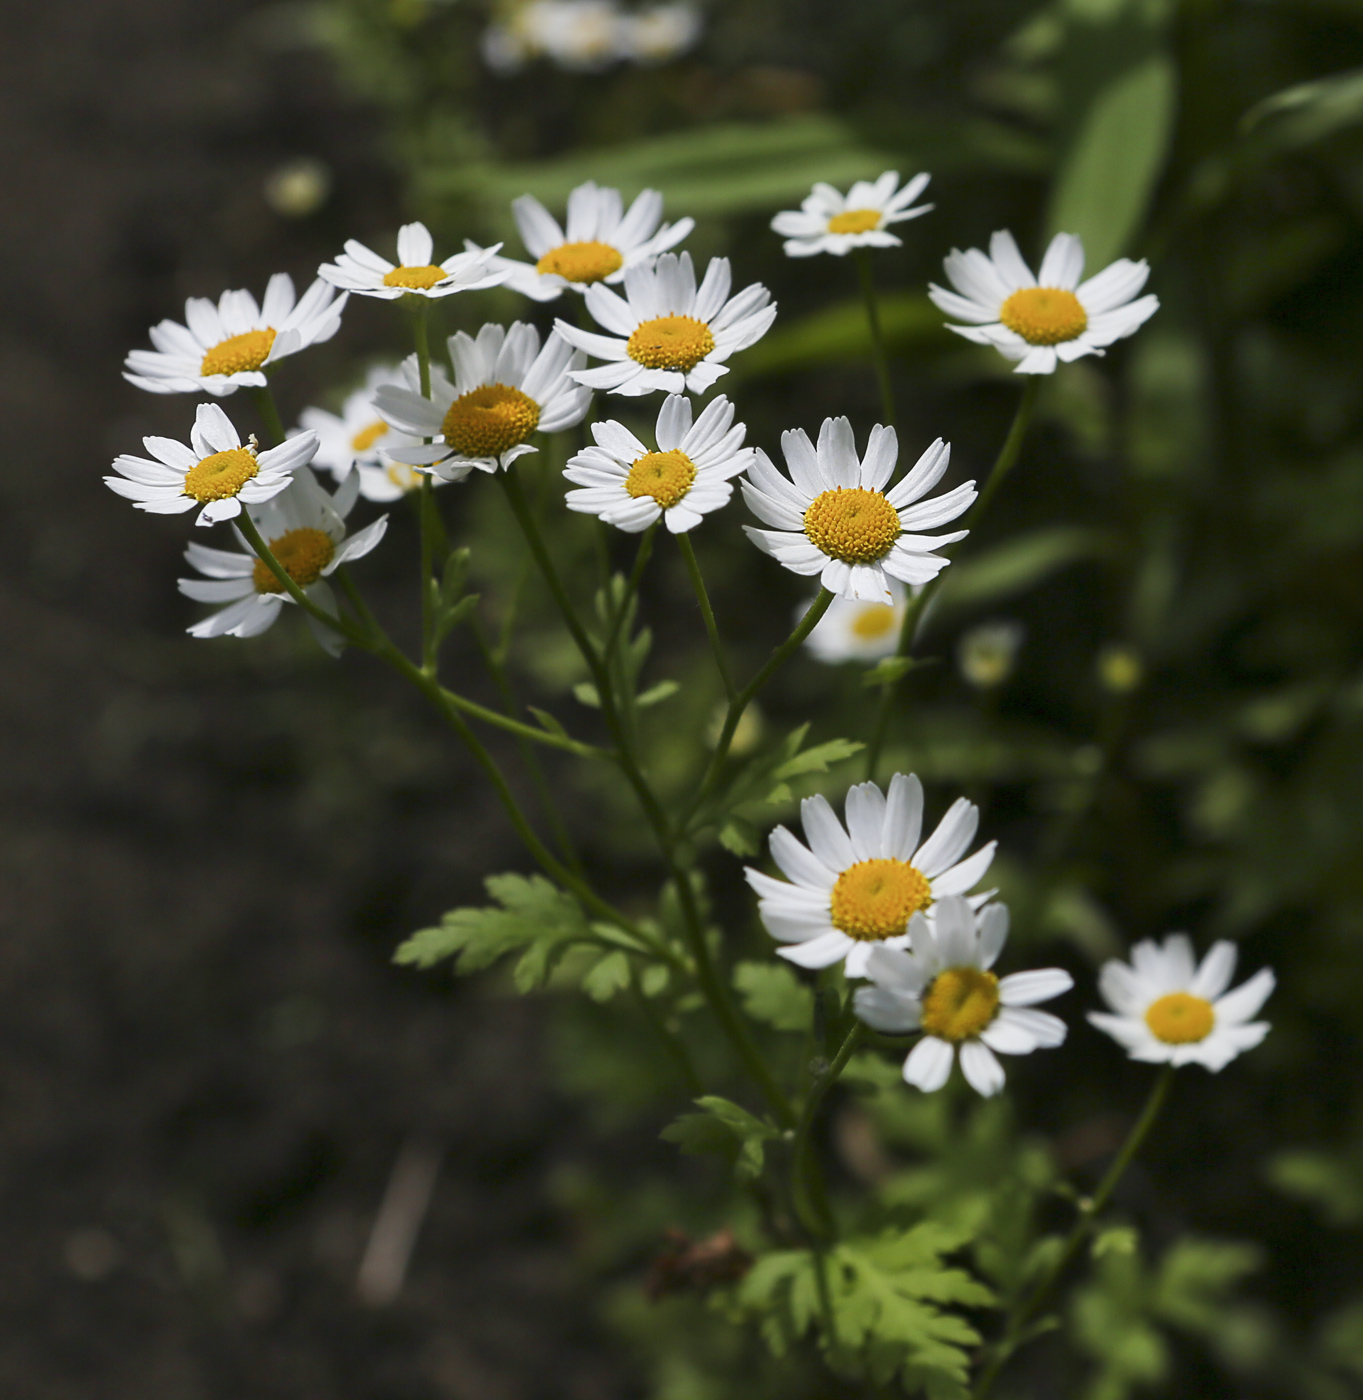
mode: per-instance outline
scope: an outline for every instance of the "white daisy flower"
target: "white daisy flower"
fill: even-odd
[[[770,228],[787,239],[783,248],[788,257],[806,257],[825,252],[841,256],[858,247],[902,247],[902,240],[888,231],[891,225],[919,217],[935,207],[931,204],[914,206],[913,202],[927,186],[931,176],[920,172],[900,190],[898,171],[886,171],[875,182],[857,181],[845,196],[826,182],[817,182],[798,211],[782,211],[773,218]]]
[[[328,340],[337,332],[347,299],[322,280],[315,280],[302,299],[297,301],[293,281],[285,272],[271,276],[262,305],[246,290],[225,291],[216,305],[206,298],[190,298],[186,303],[186,325],[166,319],[149,331],[154,351],[132,350],[125,360],[124,378],[138,387],[155,393],[208,393],[222,397],[241,387],[264,387],[267,383],[265,368],[313,344]]]
[[[416,359],[410,356],[402,367],[407,386],[387,385],[377,390],[375,405],[386,422],[416,438],[434,438],[433,443],[401,448],[400,462],[416,466],[431,465],[444,480],[461,481],[474,468],[489,472],[508,467],[518,456],[539,450],[528,441],[537,432],[554,432],[580,423],[590,406],[591,392],[573,382],[571,372],[585,364],[585,357],[552,332],[541,349],[538,330],[519,321],[508,328],[485,323],[476,339],[460,330],[448,342],[456,378],[453,386],[436,365],[431,368],[431,398],[421,396]]]
[[[887,603],[877,601],[861,602],[835,597],[804,643],[816,659],[827,664],[838,664],[850,661],[875,662],[895,653],[907,604],[908,592],[898,580],[890,579],[888,584],[892,601]],[[798,626],[815,599],[797,606],[795,619]],[[919,592],[921,584],[912,591]]]
[[[515,73],[540,55],[549,57],[557,66],[571,71],[586,72],[600,71],[623,56],[621,43],[624,18],[614,0],[533,0],[516,4],[504,22],[491,24],[483,33],[480,46],[487,66],[500,73]]]
[[[334,616],[337,610],[335,596],[325,580],[342,564],[368,554],[382,540],[387,524],[386,515],[347,539],[344,521],[358,498],[359,476],[353,472],[331,497],[311,472],[299,472],[288,489],[250,515],[279,563],[310,600]],[[186,630],[200,639],[228,635],[249,638],[271,628],[285,602],[294,602],[267,564],[256,556],[238,530],[237,535],[246,552],[220,550],[190,543],[185,559],[205,577],[178,579],[180,592],[199,602],[227,605]],[[339,634],[308,616],[308,621],[318,641],[332,654],[339,654],[343,642]]]
[[[938,438],[895,488],[884,491],[897,462],[898,444],[894,427],[873,427],[864,460],[859,460],[849,419],[825,419],[816,448],[802,429],[782,434],[782,449],[791,477],[782,476],[760,448],[741,486],[751,511],[776,529],[743,528],[756,545],[798,575],[819,575],[823,589],[853,601],[893,603],[887,576],[911,585],[927,583],[950,562],[931,551],[966,537],[965,530],[944,535],[912,533],[944,524],[962,514],[977,497],[973,480],[930,500],[920,500],[948,470],[950,447]]]
[[[925,1032],[903,1063],[904,1080],[928,1093],[944,1086],[957,1052],[965,1079],[979,1094],[990,1098],[1004,1086],[1005,1074],[995,1054],[1019,1055],[1062,1044],[1068,1028],[1058,1017],[1032,1008],[1069,990],[1074,982],[1066,971],[1053,968],[1016,973],[1000,979],[991,971],[1009,932],[1007,907],[993,903],[977,914],[966,899],[955,896],[941,899],[933,922],[916,913],[909,924],[910,951],[881,946],[872,949],[867,970],[875,985],[857,989],[854,1000],[856,1015],[873,1029],[892,1034],[921,1030]]]
[[[433,263],[433,239],[424,224],[417,222],[401,226],[397,239],[398,266],[391,263],[356,240],[348,240],[335,263],[323,263],[318,274],[329,283],[363,295],[392,300],[409,295],[436,298],[500,285],[506,278],[505,271],[492,266],[499,246],[454,254],[439,265]]]
[[[712,258],[698,290],[689,253],[662,253],[652,266],[640,262],[626,269],[624,299],[600,284],[587,288],[585,305],[596,321],[613,335],[592,334],[560,320],[555,325],[565,339],[607,363],[573,375],[584,386],[636,397],[659,390],[669,393],[704,393],[728,370],[725,362],[733,353],[751,346],[768,331],[777,313],[763,284],[752,284],[730,299],[731,273],[728,259]]]
[[[656,423],[656,450],[650,450],[622,425],[613,421],[591,425],[596,444],[571,458],[563,474],[582,489],[567,491],[566,504],[574,511],[593,514],[627,532],[639,533],[661,519],[674,535],[694,529],[705,514],[725,506],[732,494],[731,478],[749,467],[754,449],[743,447],[746,425],[733,422],[735,409],[725,396],[716,396],[693,424],[691,400],[676,394],[665,399]]]
[[[847,793],[845,830],[826,799],[818,794],[801,802],[801,818],[808,848],[781,825],[768,838],[772,858],[793,883],[782,882],[750,867],[744,873],[759,898],[759,914],[771,935],[785,945],[777,953],[802,967],[819,968],[844,960],[848,976],[866,976],[867,959],[873,947],[908,947],[910,917],[949,895],[964,895],[978,883],[993,861],[995,841],[962,859],[978,828],[978,807],[963,798],[956,800],[928,839],[920,843],[923,791],[916,775],[895,774],[886,797],[873,781],[853,786]],[[983,905],[991,892],[972,897],[972,904]]]
[[[1168,935],[1162,947],[1147,939],[1132,949],[1130,965],[1111,959],[1101,969],[1099,985],[1102,995],[1115,1014],[1089,1012],[1088,1020],[1123,1046],[1133,1060],[1181,1065],[1197,1063],[1216,1073],[1239,1054],[1260,1044],[1270,1028],[1267,1022],[1252,1020],[1276,985],[1273,972],[1266,968],[1231,992],[1226,991],[1235,969],[1238,951],[1232,942],[1217,941],[1198,966],[1189,937],[1180,933]]]
[[[197,524],[208,525],[239,515],[243,503],[256,505],[275,496],[289,486],[293,473],[311,460],[317,448],[317,435],[306,431],[278,446],[260,453],[253,436],[245,447],[226,413],[217,404],[200,404],[188,446],[169,438],[145,437],[142,442],[154,460],[123,454],[112,463],[119,476],[105,476],[106,485],[141,509],[154,513],[181,513],[202,505]]]
[[[988,256],[979,249],[953,250],[943,263],[955,292],[931,285],[929,295],[940,310],[970,324],[947,327],[973,342],[995,346],[1008,360],[1018,361],[1017,373],[1050,374],[1059,361],[1069,362],[1090,354],[1101,356],[1106,346],[1133,333],[1159,308],[1155,295],[1137,296],[1150,274],[1147,263],[1121,259],[1081,284],[1085,255],[1079,236],[1061,233],[1052,239],[1037,276],[1033,276],[1009,231],[994,232]]]
[[[647,188],[637,196],[626,212],[619,191],[587,181],[569,195],[566,232],[535,197],[525,194],[512,202],[513,213],[526,249],[538,260],[533,265],[496,256],[490,265],[508,272],[506,286],[538,301],[554,300],[567,288],[583,293],[597,282],[621,283],[630,267],[650,261],[683,240],[691,232],[695,221],[686,217],[673,224],[660,224],[664,200],[659,192]],[[466,241],[469,251],[481,251],[476,244]]]
[[[624,56],[639,65],[655,65],[670,61],[693,47],[703,32],[703,18],[697,7],[682,0],[672,0],[671,3],[656,4],[622,17],[619,42]]]

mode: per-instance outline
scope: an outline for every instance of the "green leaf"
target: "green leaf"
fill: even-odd
[[[1256,104],[1242,117],[1241,130],[1249,135],[1264,127],[1264,133],[1278,148],[1289,149],[1311,144],[1363,120],[1363,68],[1355,68],[1287,88]]]
[[[1035,586],[1049,575],[1077,561],[1107,555],[1115,547],[1112,538],[1103,531],[1074,526],[1047,527],[1010,540],[979,555],[955,563],[947,570],[939,596],[939,608],[980,606]]]
[[[599,693],[595,684],[588,682],[581,682],[573,685],[573,694],[578,701],[585,706],[599,709],[601,704]]]
[[[850,757],[865,747],[862,742],[837,738],[820,744],[796,754],[776,768],[771,776],[779,781],[806,774],[826,772],[831,765]]]
[[[1091,1246],[1092,1258],[1099,1259],[1108,1253],[1131,1254],[1136,1252],[1138,1245],[1138,1236],[1136,1230],[1128,1226],[1114,1226],[1104,1230],[1095,1237]]]
[[[734,855],[742,857],[756,856],[761,851],[761,840],[759,831],[753,824],[738,816],[731,816],[719,829],[718,838],[722,845]]]
[[[658,704],[680,691],[680,684],[673,680],[663,680],[637,696],[635,702],[638,707],[645,708]]]
[[[630,977],[629,962],[625,952],[615,951],[606,954],[582,978],[582,988],[594,1001],[603,1002],[610,1000],[616,993],[629,985]]]
[[[775,1126],[756,1117],[740,1106],[719,1096],[705,1096],[694,1101],[704,1112],[682,1115],[659,1134],[665,1140],[676,1142],[684,1152],[691,1154],[716,1154],[728,1156],[734,1163],[739,1180],[755,1180],[763,1171],[765,1143],[782,1135]]]
[[[561,737],[568,737],[566,729],[558,719],[548,712],[535,706],[527,706],[528,710],[546,731]]]
[[[733,974],[733,985],[742,998],[744,1009],[750,1017],[779,1031],[804,1032],[809,1030],[813,1021],[814,997],[812,989],[803,983],[791,967],[784,963],[748,961],[736,964]]]
[[[861,685],[869,688],[894,683],[910,671],[937,664],[935,658],[917,658],[901,656],[889,656],[881,659],[876,665],[865,672],[861,679]]]
[[[1282,1151],[1270,1160],[1267,1170],[1268,1179],[1280,1191],[1319,1206],[1329,1223],[1337,1226],[1355,1225],[1363,1219],[1363,1157],[1356,1152],[1348,1155],[1305,1149]]]
[[[1073,232],[1083,239],[1088,270],[1095,273],[1126,251],[1144,222],[1149,202],[1166,160],[1173,123],[1176,85],[1173,63],[1166,54],[1156,52],[1115,77],[1095,96],[1065,156],[1053,189],[1047,222],[1050,233]]]

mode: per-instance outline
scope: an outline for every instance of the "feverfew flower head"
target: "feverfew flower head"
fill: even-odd
[[[683,0],[673,0],[669,3],[653,5],[621,18],[620,45],[624,55],[637,64],[650,66],[668,62],[692,48],[699,39],[703,29],[703,20],[698,7]]]
[[[1185,933],[1168,935],[1162,947],[1148,939],[1133,947],[1130,965],[1115,959],[1105,963],[1100,974],[1100,992],[1115,1014],[1089,1012],[1088,1020],[1123,1046],[1133,1060],[1181,1065],[1197,1063],[1216,1073],[1242,1052],[1258,1045],[1270,1029],[1268,1022],[1252,1021],[1275,986],[1274,974],[1266,967],[1233,991],[1226,992],[1238,961],[1235,944],[1218,940],[1198,965],[1195,961],[1192,945]]]
[[[242,387],[263,387],[267,384],[266,367],[313,344],[328,340],[337,332],[347,299],[319,278],[298,301],[292,279],[285,272],[271,276],[262,305],[246,290],[225,291],[216,304],[205,298],[190,298],[186,303],[186,325],[166,320],[149,330],[154,351],[132,350],[126,358],[124,378],[139,388],[160,394],[207,392],[220,398]]]
[[[560,320],[555,325],[565,339],[607,363],[573,375],[582,385],[635,397],[660,390],[669,393],[705,393],[727,370],[728,357],[760,340],[775,319],[776,309],[765,286],[756,283],[730,298],[731,274],[728,259],[713,258],[698,289],[689,253],[678,254],[664,253],[651,265],[640,263],[626,269],[624,299],[598,283],[587,289],[586,306],[596,321],[613,335],[592,334]]]
[[[208,525],[239,515],[243,503],[260,504],[281,492],[289,485],[294,471],[308,463],[317,449],[317,436],[306,431],[275,448],[259,453],[253,436],[245,447],[225,412],[217,404],[200,404],[188,446],[169,438],[145,437],[142,442],[154,461],[123,454],[112,463],[119,476],[105,476],[106,485],[141,509],[154,513],[180,513],[202,506],[197,524]]]
[[[360,478],[353,472],[332,497],[327,494],[310,471],[301,471],[286,490],[251,515],[274,556],[310,600],[335,617],[337,609],[334,596],[326,580],[341,564],[360,558],[377,546],[386,531],[386,515],[347,539],[344,521],[357,499]],[[185,557],[204,577],[178,579],[179,591],[198,602],[226,604],[187,630],[196,637],[256,636],[272,626],[284,603],[293,601],[269,566],[256,556],[243,536],[237,535],[246,552],[220,550],[190,543]],[[341,635],[309,616],[308,621],[317,640],[332,654],[338,654],[342,645]]]
[[[331,284],[367,296],[392,300],[405,296],[441,298],[457,293],[497,286],[506,280],[507,272],[492,265],[499,246],[454,254],[439,264],[432,263],[434,247],[430,233],[421,222],[402,225],[397,238],[398,265],[394,265],[356,240],[348,240],[335,263],[321,264],[318,274]]]
[[[908,591],[897,579],[887,580],[892,602],[852,601],[842,597],[835,597],[806,640],[805,645],[816,659],[827,664],[837,664],[850,661],[875,662],[895,653],[907,603]],[[796,622],[802,619],[814,600],[797,607]]]
[[[499,73],[515,73],[542,54],[563,69],[581,72],[600,71],[623,56],[621,46],[623,17],[613,0],[531,0],[513,5],[505,21],[492,24],[482,33],[481,48],[485,63]]]
[[[588,181],[574,189],[569,197],[565,231],[535,197],[526,194],[513,201],[513,213],[525,247],[537,260],[533,265],[495,256],[490,265],[506,271],[508,287],[541,302],[554,300],[567,288],[584,294],[593,283],[622,283],[629,268],[652,261],[657,255],[675,246],[691,232],[695,221],[686,217],[673,224],[661,224],[663,198],[656,190],[643,190],[625,212],[620,192]],[[482,251],[473,243],[465,242],[471,252]]]
[[[595,515],[629,533],[640,532],[662,519],[670,533],[685,533],[701,523],[703,515],[724,506],[732,495],[731,479],[750,465],[754,449],[743,447],[746,425],[733,422],[735,409],[723,395],[715,397],[693,424],[691,400],[675,395],[665,399],[656,424],[656,450],[650,450],[621,424],[611,421],[591,426],[596,445],[572,457],[563,474],[580,488],[567,492],[566,503],[571,510]]]
[[[784,251],[789,257],[806,257],[825,252],[841,256],[858,247],[902,247],[901,239],[888,231],[891,225],[922,216],[935,206],[929,204],[914,206],[914,201],[929,184],[929,174],[917,174],[901,190],[897,171],[886,171],[875,182],[857,181],[845,196],[826,182],[817,182],[798,211],[784,211],[774,216],[770,227],[785,238]]]
[[[910,923],[910,951],[878,946],[869,956],[868,973],[875,985],[857,989],[854,1003],[857,1016],[876,1030],[892,1034],[921,1030],[924,1034],[904,1061],[904,1080],[928,1093],[943,1087],[957,1053],[966,1080],[984,1097],[994,1096],[1006,1079],[995,1053],[1017,1055],[1060,1045],[1067,1035],[1064,1021],[1032,1007],[1067,991],[1073,984],[1069,973],[1053,968],[1012,974],[1001,979],[991,971],[1008,935],[1007,907],[993,903],[977,913],[963,897],[948,897],[940,901],[933,922],[916,913]]]
[[[915,775],[895,774],[887,795],[872,781],[851,787],[847,795],[844,827],[825,798],[818,795],[803,800],[800,814],[808,847],[779,825],[768,838],[772,857],[792,883],[777,880],[749,866],[744,873],[759,898],[759,913],[770,934],[784,945],[777,953],[802,967],[818,969],[844,960],[847,976],[867,976],[867,960],[873,947],[908,947],[910,918],[950,895],[964,895],[980,881],[992,861],[996,845],[993,841],[964,859],[978,828],[978,808],[961,797],[953,804],[928,840],[921,842],[923,788]],[[984,904],[992,892],[974,896],[973,904]]]
[[[782,434],[782,449],[791,476],[783,476],[760,448],[741,486],[750,509],[774,529],[744,528],[755,544],[797,575],[818,575],[824,589],[852,601],[893,603],[888,577],[913,585],[929,582],[949,563],[932,550],[964,538],[966,531],[934,536],[915,533],[956,519],[977,496],[973,480],[929,501],[920,499],[941,479],[949,464],[950,447],[938,438],[894,489],[885,490],[897,462],[898,444],[894,427],[873,427],[864,460],[859,460],[849,419],[825,419],[815,447],[802,429]]]
[[[585,357],[552,332],[541,350],[538,330],[522,322],[506,327],[485,323],[476,339],[461,331],[447,341],[456,377],[453,386],[437,365],[431,367],[431,398],[421,396],[416,358],[410,356],[402,367],[406,385],[380,386],[375,401],[381,418],[414,438],[432,438],[435,442],[402,448],[396,460],[413,465],[431,465],[444,480],[461,481],[475,468],[490,472],[509,466],[518,456],[538,450],[529,441],[537,431],[554,432],[581,422],[590,404],[591,392],[575,383],[570,373],[585,364]]]
[[[1078,235],[1056,234],[1046,252],[1038,276],[1034,276],[1023,259],[1010,232],[1002,231],[993,234],[988,255],[975,248],[964,253],[954,249],[943,264],[955,292],[931,285],[929,295],[940,310],[969,324],[947,327],[974,342],[994,346],[1009,360],[1018,361],[1017,373],[1050,374],[1058,364],[1090,355],[1102,355],[1106,346],[1135,332],[1160,305],[1154,294],[1136,298],[1150,273],[1147,263],[1121,259],[1082,283],[1085,253]]]

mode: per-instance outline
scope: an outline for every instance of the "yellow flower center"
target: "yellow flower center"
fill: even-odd
[[[858,487],[839,488],[821,493],[808,507],[804,516],[804,531],[809,540],[830,557],[849,563],[864,564],[880,559],[887,553],[901,532],[899,515],[882,493]]]
[[[388,431],[388,425],[382,421],[376,421],[363,429],[352,437],[351,448],[357,453],[363,453],[372,447],[376,441]]]
[[[850,623],[850,630],[855,636],[868,641],[879,639],[888,634],[895,625],[895,608],[890,605],[872,603],[861,606]]]
[[[706,323],[689,316],[669,315],[643,322],[629,337],[626,350],[631,358],[651,369],[664,369],[688,372],[716,347],[714,338]]]
[[[451,275],[442,268],[434,265],[398,266],[384,275],[383,282],[385,286],[413,290],[428,290]]]
[[[1000,311],[1000,321],[1030,344],[1048,346],[1075,339],[1084,332],[1088,324],[1087,313],[1074,292],[1060,289],[1033,287],[1017,291],[1007,298]]]
[[[912,915],[932,903],[929,881],[915,866],[898,859],[876,858],[855,863],[841,873],[832,891],[831,912],[833,925],[851,938],[864,941],[882,940],[903,934]]]
[[[996,1016],[999,1004],[998,979],[993,973],[972,967],[949,968],[935,977],[923,997],[921,1025],[926,1033],[954,1044],[977,1036]]]
[[[335,554],[335,545],[331,537],[322,530],[306,527],[292,530],[268,542],[270,550],[292,580],[302,589],[317,581]],[[284,592],[283,586],[269,566],[258,558],[253,565],[252,578],[256,591],[263,594]]]
[[[611,245],[596,240],[566,243],[544,254],[537,262],[536,271],[542,274],[556,274],[574,283],[592,283],[604,280],[623,266],[623,255]]]
[[[259,370],[269,355],[276,336],[275,329],[267,328],[247,332],[228,338],[210,349],[204,354],[200,369],[200,375],[228,375]]]
[[[828,232],[836,234],[858,234],[878,228],[882,218],[882,212],[871,209],[847,210],[830,218],[828,225]]]
[[[201,460],[185,474],[183,493],[202,503],[206,503],[235,496],[246,483],[258,473],[257,459],[249,449],[240,447],[213,454]]]
[[[442,432],[446,442],[462,455],[473,457],[496,457],[527,440],[538,427],[540,406],[520,390],[501,384],[480,386],[457,398],[446,413],[442,426]]]
[[[1159,998],[1150,1005],[1145,1014],[1146,1024],[1157,1039],[1168,1044],[1185,1044],[1203,1041],[1213,1029],[1215,1018],[1213,1007],[1207,1000],[1185,992],[1174,992]]]
[[[648,453],[633,464],[626,479],[625,488],[628,494],[635,498],[650,496],[664,509],[674,506],[687,494],[696,477],[696,467],[687,455],[677,450]]]
[[[422,479],[422,474],[415,470],[411,465],[397,462],[390,462],[385,467],[385,473],[391,483],[406,493],[415,490],[420,486]]]

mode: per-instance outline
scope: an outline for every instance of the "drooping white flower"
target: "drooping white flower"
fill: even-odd
[[[849,419],[825,419],[815,447],[802,429],[782,434],[782,450],[791,476],[783,476],[760,448],[741,486],[751,511],[775,529],[743,528],[756,545],[797,575],[818,575],[825,590],[854,601],[893,603],[887,576],[911,585],[929,582],[949,562],[931,551],[966,537],[964,531],[935,536],[915,533],[953,520],[968,508],[977,496],[973,480],[930,500],[921,499],[941,479],[949,464],[950,447],[938,438],[897,486],[885,490],[897,462],[898,444],[895,428],[877,425],[871,432],[864,460],[859,460]]]
[[[892,602],[857,602],[836,596],[806,639],[805,645],[816,659],[827,664],[838,664],[850,661],[875,662],[895,653],[907,603],[908,591],[897,579],[887,580]],[[796,623],[801,620],[814,600],[810,599],[796,608]]]
[[[703,515],[724,506],[733,494],[731,479],[749,466],[754,449],[743,447],[746,425],[733,422],[735,409],[723,395],[715,397],[693,424],[691,400],[676,394],[665,399],[656,423],[656,450],[650,450],[624,426],[612,420],[591,425],[596,445],[572,457],[563,475],[580,488],[566,493],[566,503],[571,510],[595,515],[629,533],[642,532],[661,517],[670,533],[685,533],[701,523]]]
[[[1119,1043],[1134,1060],[1180,1065],[1197,1063],[1216,1073],[1242,1052],[1258,1046],[1268,1032],[1270,1023],[1252,1020],[1276,985],[1273,972],[1266,967],[1233,991],[1227,992],[1238,959],[1235,944],[1218,940],[1198,965],[1187,934],[1168,934],[1162,947],[1149,939],[1133,947],[1130,964],[1115,959],[1105,963],[1100,974],[1100,991],[1114,1014],[1089,1012],[1088,1020]]]
[[[1009,231],[993,233],[988,256],[980,249],[953,250],[943,263],[955,292],[931,285],[929,295],[940,310],[969,324],[948,324],[948,328],[977,343],[995,346],[1008,360],[1017,361],[1017,373],[1050,374],[1059,362],[1069,362],[1090,354],[1102,356],[1105,347],[1135,332],[1159,307],[1157,296],[1136,297],[1150,274],[1147,263],[1121,259],[1082,283],[1084,252],[1079,236],[1057,233],[1048,247],[1038,275],[1033,276]]]
[[[137,508],[154,513],[181,513],[202,506],[196,524],[207,525],[236,516],[244,504],[260,504],[281,492],[289,485],[295,470],[309,463],[317,448],[316,434],[306,431],[276,447],[260,453],[252,437],[245,447],[223,408],[215,404],[200,404],[189,445],[163,437],[145,437],[142,442],[153,460],[123,454],[114,460],[113,469],[121,475],[104,477],[106,484],[118,494],[133,501]]]
[[[250,515],[279,563],[310,600],[335,617],[337,601],[325,580],[342,564],[362,557],[378,545],[386,530],[386,515],[347,539],[345,520],[357,499],[360,480],[353,472],[330,497],[310,471],[300,471],[286,490]],[[258,635],[272,626],[285,602],[294,602],[269,566],[256,556],[238,530],[238,539],[245,552],[219,550],[191,542],[185,558],[204,577],[178,579],[179,591],[198,602],[226,605],[186,630],[195,637],[206,638],[228,635],[247,637]],[[341,635],[308,615],[308,623],[319,643],[332,654],[340,654]]]
[[[416,358],[410,356],[401,369],[407,384],[380,387],[375,403],[381,416],[394,427],[417,438],[434,438],[433,443],[401,448],[400,461],[414,466],[430,465],[444,480],[461,481],[474,469],[490,472],[507,467],[519,456],[539,450],[529,441],[536,432],[554,432],[580,423],[590,405],[591,393],[574,382],[570,375],[585,359],[552,331],[541,350],[538,330],[519,321],[508,327],[485,323],[476,339],[460,331],[447,342],[456,376],[453,386],[438,366],[431,366],[431,398],[421,396]]]
[[[898,171],[886,171],[875,182],[857,181],[845,196],[829,184],[818,181],[797,211],[782,211],[772,219],[771,229],[786,238],[784,250],[789,257],[807,257],[824,252],[840,256],[860,247],[902,247],[901,239],[889,231],[890,226],[924,215],[935,206],[928,204],[914,206],[914,201],[928,185],[931,176],[921,172],[900,189]]]
[[[982,879],[994,857],[995,841],[963,859],[978,829],[978,807],[961,797],[955,801],[928,840],[920,842],[924,793],[916,775],[894,774],[887,795],[872,781],[853,786],[847,793],[845,829],[824,797],[817,795],[803,800],[800,814],[808,847],[780,825],[769,836],[770,854],[791,883],[782,882],[750,867],[744,873],[759,898],[759,914],[771,935],[785,945],[777,953],[804,968],[825,967],[844,960],[848,976],[865,976],[868,956],[874,947],[908,947],[910,918],[918,911],[935,912],[935,902],[951,895],[965,895]],[[991,894],[974,895],[974,904],[984,904]]]
[[[695,221],[686,217],[673,224],[661,224],[663,198],[656,190],[644,189],[624,212],[620,191],[587,182],[570,192],[565,231],[536,198],[526,194],[513,201],[513,213],[525,247],[537,261],[532,264],[495,256],[490,265],[507,272],[508,287],[538,301],[554,300],[567,288],[584,294],[594,283],[622,283],[629,268],[651,262],[657,255],[675,246],[691,232]],[[469,251],[481,251],[476,244],[465,241]]]
[[[507,272],[493,265],[499,246],[454,254],[439,264],[433,264],[433,238],[423,223],[417,222],[401,226],[397,239],[397,266],[354,239],[348,240],[335,263],[323,263],[318,274],[330,284],[367,296],[392,300],[405,296],[441,298],[462,292],[485,289],[505,282]]]
[[[131,350],[125,361],[124,378],[139,388],[158,394],[207,392],[220,398],[242,387],[264,387],[267,383],[265,368],[313,344],[328,340],[337,332],[347,299],[319,278],[298,301],[292,279],[286,272],[271,276],[261,305],[247,290],[226,290],[216,304],[205,298],[189,298],[185,304],[186,325],[166,319],[149,331],[154,350]]]
[[[662,253],[652,266],[640,263],[626,269],[624,299],[598,283],[587,288],[585,303],[594,320],[612,335],[589,333],[560,320],[555,324],[563,338],[607,363],[574,374],[584,386],[636,397],[659,390],[669,393],[705,393],[727,370],[728,357],[760,340],[775,319],[776,308],[763,284],[753,284],[730,298],[731,274],[727,258],[711,259],[699,289],[689,253]]]
[[[941,899],[931,922],[918,912],[910,922],[908,951],[881,946],[872,949],[866,970],[875,985],[858,989],[853,1000],[857,1017],[875,1029],[893,1035],[922,1029],[923,1035],[903,1063],[904,1080],[928,1093],[943,1087],[957,1053],[967,1082],[980,1094],[990,1098],[1004,1086],[1005,1074],[995,1054],[1019,1055],[1062,1044],[1067,1034],[1063,1020],[1032,1008],[1072,988],[1072,977],[1060,968],[1026,971],[999,978],[991,971],[1008,935],[1008,913],[1005,906],[991,903],[978,914],[965,899],[955,896]]]

